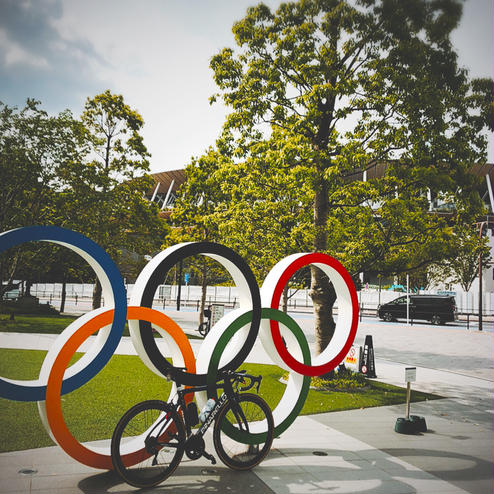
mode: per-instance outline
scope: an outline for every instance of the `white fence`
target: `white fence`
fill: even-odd
[[[371,289],[364,289],[358,293],[359,303],[364,310],[369,311],[376,310],[379,304],[385,303],[405,294],[401,292]],[[234,286],[209,286],[207,289],[206,304],[217,303],[233,306],[238,306],[238,289]],[[458,313],[478,314],[478,292],[455,292],[456,302]],[[312,307],[312,302],[307,289],[289,290],[289,306],[290,310],[311,311]],[[51,301],[60,300],[62,284],[39,283],[32,286],[31,291],[32,295]],[[159,303],[169,305],[175,305],[178,297],[178,285],[166,285],[158,288],[154,299]],[[66,284],[66,297],[80,300],[92,298],[93,284]],[[181,290],[181,303],[197,308],[201,297],[201,286],[182,285]],[[483,311],[484,315],[494,315],[494,292],[482,293]],[[133,284],[126,285],[128,297],[132,293]],[[434,292],[420,292],[424,293],[436,293]]]

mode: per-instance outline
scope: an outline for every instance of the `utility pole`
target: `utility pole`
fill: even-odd
[[[478,330],[481,331],[483,330],[483,317],[482,310],[483,312],[482,287],[482,252],[480,249],[479,256],[479,272],[478,276],[479,280],[479,304],[478,313],[479,311],[478,320]],[[487,224],[487,220],[479,224],[479,238],[481,240],[483,227]]]
[[[182,273],[183,269],[182,258],[179,262],[179,266],[178,283],[177,302],[177,311],[180,311],[181,301],[181,293],[182,277]]]

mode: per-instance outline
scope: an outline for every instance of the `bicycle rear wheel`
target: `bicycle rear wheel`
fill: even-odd
[[[262,398],[257,395],[249,393],[238,394],[237,401],[228,401],[220,411],[216,418],[213,433],[214,444],[217,454],[225,465],[236,470],[248,470],[259,464],[268,453],[272,445],[274,430],[274,421],[270,407]]]
[[[208,323],[204,322],[199,326],[199,333],[204,337],[207,335],[208,331]]]
[[[111,453],[113,466],[115,470],[128,484],[142,488],[155,486],[170,476],[179,464],[184,452],[185,434],[183,420],[172,406],[162,401],[156,400],[150,400],[139,403],[127,411],[118,422],[113,434],[111,444]]]

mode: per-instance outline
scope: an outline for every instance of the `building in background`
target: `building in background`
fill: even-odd
[[[156,202],[161,211],[161,215],[165,217],[169,217],[175,201],[177,192],[180,187],[186,180],[185,171],[182,169],[178,170],[175,170],[151,174],[151,176],[154,180],[155,184],[152,189],[148,192],[147,197],[151,202]]]
[[[153,188],[148,191],[147,196],[149,200],[157,203],[163,217],[168,218],[173,207],[178,189],[186,180],[185,170],[181,169],[151,174],[155,182]],[[494,253],[494,199],[493,195],[494,177],[494,164],[487,163],[482,165],[474,165],[471,170],[479,179],[479,193],[486,206],[488,213],[485,218],[479,218],[478,226],[482,228],[482,234],[488,236],[491,249]],[[429,197],[431,213],[447,216],[452,216],[456,207],[452,201],[446,201],[440,197]],[[359,171],[350,177],[351,180],[367,180],[383,177],[390,163],[382,162],[363,172]],[[482,286],[482,292],[494,293],[494,265],[483,269]],[[462,291],[459,286],[451,285],[445,280],[444,286],[436,286],[435,290]],[[475,293],[479,291],[479,284],[477,280],[472,286],[471,291]]]

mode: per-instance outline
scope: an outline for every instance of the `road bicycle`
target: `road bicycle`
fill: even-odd
[[[201,415],[202,424],[194,429],[200,422],[196,403],[192,401],[186,405],[185,395],[208,390],[208,385],[186,387],[177,382],[174,376],[168,375],[177,383],[177,392],[170,402],[150,400],[136,404],[122,416],[113,433],[111,444],[111,456],[114,469],[128,484],[141,488],[152,487],[162,482],[174,472],[181,460],[184,452],[189,459],[194,460],[203,456],[215,464],[215,457],[205,451],[204,435],[214,420],[213,442],[216,453],[224,464],[235,470],[248,470],[259,464],[266,456],[271,448],[274,432],[274,422],[270,406],[257,394],[244,392],[256,386],[258,394],[262,376],[252,376],[243,371],[225,371],[214,386],[216,390],[223,389],[221,396],[213,402],[209,400]]]

